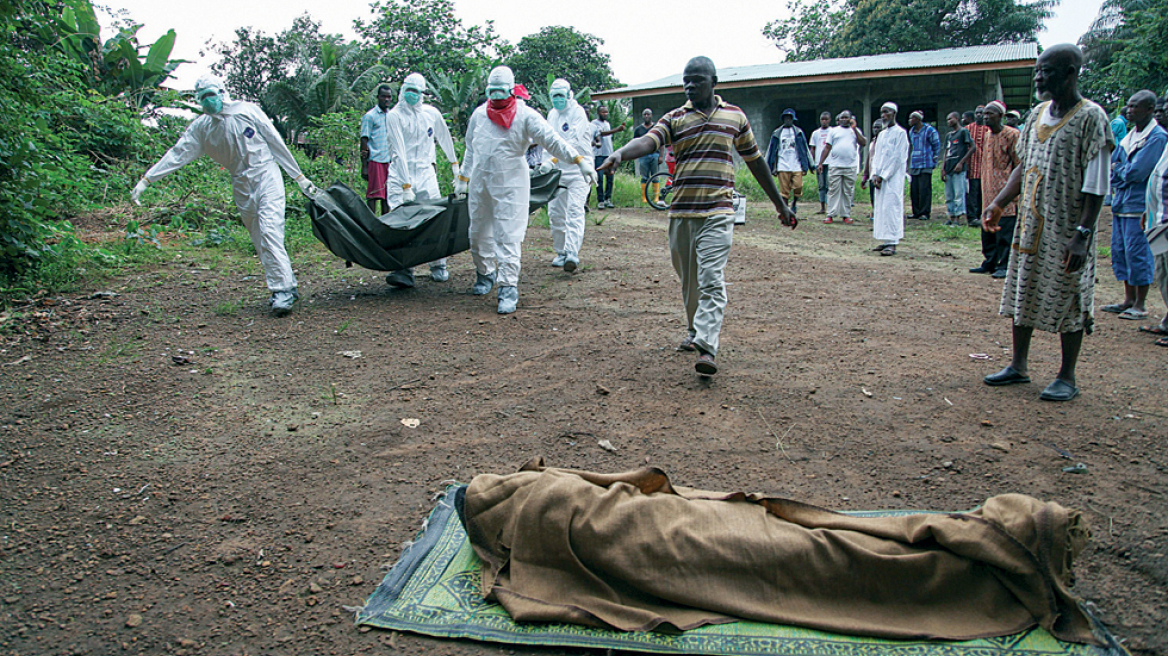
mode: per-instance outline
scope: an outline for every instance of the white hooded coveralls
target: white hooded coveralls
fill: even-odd
[[[876,140],[870,163],[870,177],[880,176],[882,180],[880,188],[874,190],[873,235],[875,239],[887,244],[897,244],[904,236],[904,191],[909,150],[909,143],[907,132],[895,123],[890,127],[883,129]]]
[[[587,201],[590,185],[577,165],[571,160],[559,158],[556,165],[561,171],[560,184],[567,187],[552,200],[548,207],[549,221],[553,239],[553,247],[557,254],[578,254],[581,248],[585,229],[585,205]],[[592,126],[584,110],[573,98],[569,97],[567,107],[562,111],[553,109],[549,112],[548,121],[557,134],[570,144],[581,157],[592,157],[591,134]]]
[[[389,129],[388,139],[392,162],[388,169],[387,186],[388,205],[392,208],[402,204],[402,184],[409,184],[420,199],[424,194],[431,200],[439,200],[441,196],[435,169],[436,163],[435,140],[442,149],[449,163],[457,163],[458,159],[450,132],[441,113],[433,107],[420,102],[416,105],[410,105],[402,99],[389,112]]]
[[[143,177],[153,183],[205,154],[232,174],[234,199],[264,269],[268,289],[274,292],[296,290],[297,282],[284,244],[286,199],[284,185],[279,168],[295,179],[303,176],[298,164],[269,119],[257,105],[246,101],[225,101],[221,113],[200,115],[188,127],[178,141]]]
[[[525,153],[532,142],[541,145],[553,156],[564,162],[575,162],[580,155],[535,111],[518,98],[516,115],[509,129],[505,129],[489,120],[486,104],[478,106],[468,123],[462,175],[469,179],[468,197],[470,250],[478,273],[484,275],[496,273],[498,286],[517,286],[521,265],[521,245],[525,237],[529,211],[530,175]]]

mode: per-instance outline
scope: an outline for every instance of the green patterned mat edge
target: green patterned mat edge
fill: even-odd
[[[706,626],[677,634],[650,632],[623,632],[566,624],[514,623],[499,605],[483,601],[478,593],[477,562],[452,505],[447,500],[457,485],[446,490],[416,536],[355,617],[357,625],[417,633],[434,637],[465,639],[507,644],[556,647],[605,648],[645,653],[744,656],[1131,656],[1092,615],[1096,635],[1106,644],[1102,647],[1061,642],[1040,627],[1005,637],[956,642],[930,641],[900,641],[841,635],[810,629],[745,621]],[[846,513],[861,516],[891,516],[920,513],[915,511],[862,511]],[[451,564],[457,562],[458,571],[448,574]]]

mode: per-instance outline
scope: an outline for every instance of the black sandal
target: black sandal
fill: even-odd
[[[896,247],[893,245],[888,245],[880,250],[880,256],[891,256],[895,255],[896,251]]]

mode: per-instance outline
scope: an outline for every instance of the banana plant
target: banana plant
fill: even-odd
[[[431,83],[430,89],[434,97],[434,103],[445,115],[454,134],[461,136],[465,133],[471,115],[475,109],[486,100],[485,89],[488,72],[485,67],[474,64],[461,73],[432,72],[427,76]]]

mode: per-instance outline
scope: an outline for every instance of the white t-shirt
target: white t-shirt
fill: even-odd
[[[600,146],[593,146],[592,151],[594,156],[610,156],[614,151],[612,139],[612,135],[600,136],[601,132],[606,132],[612,129],[609,122],[598,118],[592,121],[592,128],[591,135],[594,144],[597,137],[600,139]]]
[[[811,136],[809,145],[817,165],[818,159],[822,152],[822,148],[830,128],[821,128],[814,131]]]
[[[858,169],[859,161],[859,145],[852,128],[845,128],[836,125],[828,133],[825,143],[833,146],[824,164],[830,168],[853,169]]]
[[[803,169],[796,148],[797,143],[796,132],[798,128],[793,127],[789,128],[780,128],[779,155],[777,165],[777,171],[794,172],[801,172]]]
[[[1081,191],[1088,194],[1104,196],[1110,192],[1110,152],[1105,148],[1101,148],[1098,154],[1089,162],[1084,174],[1084,181]],[[1053,103],[1048,103],[1040,119],[1041,123],[1046,126],[1055,126],[1063,119],[1052,117],[1050,110]]]

